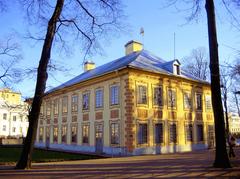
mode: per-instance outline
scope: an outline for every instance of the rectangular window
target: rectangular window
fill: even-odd
[[[7,114],[5,113],[3,113],[3,120],[7,120]]]
[[[138,144],[147,144],[148,142],[148,125],[146,124],[139,124],[138,135]]]
[[[208,95],[204,98],[206,98],[206,108],[207,110],[211,110],[212,108],[211,97],[212,96]]]
[[[81,135],[83,136],[82,139],[82,143],[87,144],[89,143],[89,125],[83,125],[82,130],[83,134]]]
[[[119,86],[111,86],[110,89],[110,103],[111,105],[115,105],[119,104]]]
[[[177,128],[175,123],[171,123],[173,124],[170,124],[169,129],[169,139],[170,143],[177,143]]]
[[[71,142],[73,143],[77,143],[77,126],[73,125],[71,128]]]
[[[203,125],[202,124],[198,124],[197,127],[197,141],[200,142],[204,140],[203,131]]]
[[[62,126],[62,143],[66,143],[67,141],[67,126]]]
[[[12,129],[12,133],[13,131],[15,134],[16,130],[16,127],[13,127]]]
[[[192,105],[191,94],[186,92],[184,94],[184,109],[191,109],[192,107]]]
[[[147,86],[141,85],[138,86],[137,100],[138,104],[147,104]]]
[[[196,103],[197,107],[196,105],[197,109],[198,110],[202,110],[202,94],[196,94]]]
[[[88,110],[89,108],[90,94],[89,93],[85,93],[84,95],[83,93],[83,101],[82,99],[83,103],[83,110]]]
[[[162,123],[159,123],[155,124],[155,143],[157,144],[159,144],[163,143],[163,124]]]
[[[163,104],[163,99],[162,95],[163,97],[162,92],[162,87],[154,87],[153,94],[153,99],[154,105],[162,106]]]
[[[56,143],[58,142],[58,127],[54,127],[53,130],[53,142]]]
[[[176,106],[176,91],[172,89],[168,89],[168,107],[175,108]]]
[[[101,89],[97,89],[95,92],[95,104],[96,108],[100,108],[103,107],[103,90]]]
[[[49,100],[46,104],[46,112],[47,116],[50,116],[51,114],[51,102]]]
[[[39,140],[40,142],[43,141],[43,127],[40,127],[39,130]]]
[[[58,99],[55,99],[54,102],[54,115],[57,115],[59,110],[59,106]]]
[[[13,121],[16,121],[16,116],[13,116]]]
[[[185,128],[186,130],[186,141],[189,142],[193,142],[193,125],[191,124],[186,124]]]
[[[6,125],[3,125],[3,126],[2,130],[5,131],[6,131]]]
[[[111,123],[111,130],[110,128],[111,132],[111,144],[115,145],[118,144],[119,144],[119,138],[120,140],[119,133],[119,123]]]
[[[68,111],[68,97],[66,96],[62,98],[62,113],[67,113]]]
[[[72,112],[77,112],[78,110],[78,96],[77,95],[73,95],[72,98]]]

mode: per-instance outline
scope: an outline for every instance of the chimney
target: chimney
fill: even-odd
[[[95,68],[95,63],[93,61],[89,60],[87,60],[84,64],[84,72],[91,70]]]
[[[127,55],[133,52],[137,52],[142,50],[143,49],[143,45],[139,42],[132,40],[128,42],[125,46],[125,54]]]

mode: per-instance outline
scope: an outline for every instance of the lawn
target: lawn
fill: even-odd
[[[95,159],[102,158],[104,157],[91,155],[79,154],[74,154],[70,153],[45,150],[38,149],[34,149],[32,160],[34,162],[50,162],[57,161],[76,160],[80,160]],[[8,163],[17,162],[20,156],[22,148],[20,147],[2,147],[1,145],[0,150],[0,164]]]

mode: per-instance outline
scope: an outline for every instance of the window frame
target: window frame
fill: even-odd
[[[90,124],[88,123],[84,123],[86,124],[82,124],[82,144],[85,145],[89,145],[90,143]],[[86,143],[84,137],[87,137],[87,141]],[[87,128],[87,132],[86,130]],[[86,134],[88,135],[85,135]]]
[[[170,122],[169,125],[169,143],[172,144],[177,144],[178,142],[178,133],[177,126],[177,122]],[[174,137],[173,135],[173,140],[171,140],[172,138],[171,139],[171,134],[174,135],[174,133],[170,132],[173,131],[171,129],[173,128],[170,128],[174,125],[175,125],[175,135]],[[175,136],[175,140],[174,139]]]
[[[3,113],[3,120],[7,120],[7,113]]]
[[[110,145],[114,146],[119,145],[120,145],[120,125],[119,121],[115,121],[113,122],[114,121],[110,122]],[[115,126],[115,125],[117,125],[117,131]],[[114,124],[114,128],[113,126]],[[116,141],[118,142],[115,142]]]
[[[167,91],[167,104],[168,108],[176,109],[177,107],[177,90],[174,88],[168,88]],[[173,99],[173,95],[175,98],[174,104],[176,105],[172,105],[173,101],[172,103]],[[171,97],[168,95],[171,94],[169,92],[173,93],[171,95]],[[171,102],[171,106],[170,104]]]
[[[90,110],[90,91],[87,91],[83,93],[82,96],[82,109],[83,111],[87,111]],[[86,105],[87,105],[85,108],[85,103],[86,102],[87,102]],[[87,100],[85,101],[85,99],[87,96]]]
[[[77,94],[73,94],[71,97],[71,111],[74,112],[78,112],[78,98],[79,98]]]
[[[78,138],[78,128],[77,124],[72,124],[71,127],[71,144],[77,144]],[[73,136],[73,129],[75,129],[74,132],[75,132],[75,136]]]
[[[205,95],[205,103],[206,109],[207,111],[212,110],[212,102],[211,95]]]
[[[67,142],[67,135],[68,129],[67,125],[62,125],[61,130],[61,143],[62,143],[66,144]],[[65,135],[64,136],[64,134],[65,134]]]
[[[194,142],[194,127],[193,123],[186,123],[185,126],[185,138],[186,142],[190,143]],[[191,125],[191,129],[190,127]],[[190,135],[190,139],[189,137]],[[192,130],[189,130],[190,129]]]
[[[104,92],[103,88],[97,88],[95,91],[95,108],[100,109],[98,108],[103,108],[104,104]]]
[[[148,145],[149,141],[149,135],[148,137],[149,133],[149,124],[144,122],[140,122],[139,124],[138,122],[137,135],[137,145]],[[143,129],[139,126],[147,126],[145,127],[147,128]]]
[[[158,122],[155,122],[153,123],[154,127],[154,144],[157,145],[163,145],[165,140],[164,139],[164,135],[165,137],[164,132],[164,123],[162,122],[156,121]],[[158,136],[160,136],[159,141],[158,143],[157,140],[157,134],[156,125],[161,125],[162,127],[162,133],[159,132],[159,134],[162,134]]]
[[[203,96],[202,93],[200,93],[198,92],[196,93],[196,109],[197,111],[202,111],[203,110],[203,101],[202,101],[203,99],[202,100]],[[199,98],[198,98],[199,96],[201,97],[199,102]],[[201,105],[199,106],[199,104]],[[200,103],[199,103],[200,102]]]
[[[191,110],[192,108],[192,103],[193,99],[192,101],[192,96],[191,92],[187,91],[184,91],[183,94],[183,104],[184,110]],[[185,99],[186,95],[188,99],[187,98],[187,103],[188,103],[186,106],[186,97]],[[189,103],[190,101],[190,105]]]
[[[68,113],[68,96],[63,96],[62,99],[62,113],[64,114]]]
[[[120,102],[119,93],[120,95],[119,91],[120,93],[119,89],[120,89],[119,85],[115,84],[116,85],[111,85],[110,88],[110,106],[119,105]]]
[[[58,115],[59,113],[59,99],[57,98],[58,99],[54,99],[53,104],[53,111],[54,115]]]
[[[136,89],[137,93],[137,104],[140,105],[148,105],[148,85],[146,84],[137,84],[137,91]],[[144,90],[146,91],[141,91],[141,89]]]
[[[163,100],[164,102],[163,95],[163,86],[161,85],[157,85],[159,86],[155,85],[151,88],[153,89],[152,92],[153,100],[152,98],[153,102],[153,106],[158,107],[163,107]],[[159,92],[160,90],[160,96],[158,93],[158,95],[154,92],[157,92],[154,90],[158,89]],[[161,101],[159,104],[159,97],[161,98],[160,101]],[[157,96],[157,100],[156,99]],[[155,102],[157,101],[157,103]]]
[[[204,142],[204,124],[199,124],[201,123],[197,124],[196,123],[196,128],[197,138],[197,142],[200,143]],[[201,126],[201,131],[198,129],[200,129],[199,126]],[[199,135],[199,131],[200,133],[202,135]]]

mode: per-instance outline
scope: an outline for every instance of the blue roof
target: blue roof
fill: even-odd
[[[146,71],[148,71],[170,75],[174,75],[170,69],[169,70],[169,65],[171,65],[177,60],[170,61],[168,62],[156,56],[145,50],[140,50],[142,51],[136,52],[130,53],[130,54],[110,62],[85,72],[62,84],[48,91],[47,93],[51,93],[52,92],[63,88],[68,87],[81,82],[109,73],[113,71],[129,67],[140,69]],[[193,80],[198,80],[196,81],[207,83],[207,82],[192,76],[182,70],[181,71],[181,75],[179,76]]]

